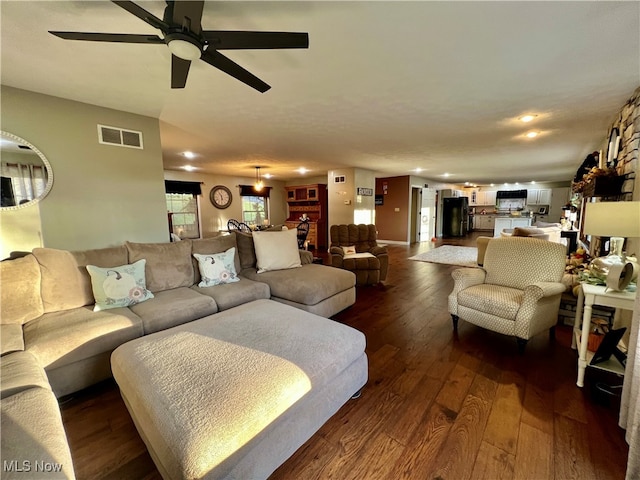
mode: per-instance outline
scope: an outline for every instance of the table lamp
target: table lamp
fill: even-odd
[[[624,238],[640,238],[640,202],[607,202],[587,203],[585,209],[583,230],[585,234],[603,237],[610,237],[610,247],[608,256],[593,259],[591,268],[595,273],[606,277],[608,287],[618,290],[624,290],[630,282],[633,271],[633,266],[627,263],[623,252]]]

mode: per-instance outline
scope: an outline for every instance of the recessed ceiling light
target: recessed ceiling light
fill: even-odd
[[[506,186],[510,185],[506,182],[502,185]]]
[[[532,180],[530,183],[533,184],[537,183],[536,182]]]
[[[537,115],[534,115],[528,114],[519,118],[519,120],[525,123],[531,122],[531,121],[535,119]]]
[[[519,185],[519,182],[515,182],[515,185]]]
[[[417,173],[418,173],[422,172],[422,168],[418,167],[413,170]]]
[[[309,170],[305,169],[307,168],[301,167],[300,168],[296,170],[298,172],[302,174],[304,174],[308,172]]]
[[[530,138],[534,138],[538,136],[539,134],[539,132],[533,131],[526,133],[526,137]]]
[[[492,187],[496,185],[493,183],[490,184],[491,188]]]
[[[193,152],[189,151],[185,151],[184,153],[183,151],[183,156],[189,159],[191,159],[195,158],[196,155]]]
[[[272,178],[273,175],[268,173],[267,173],[263,175],[263,177],[268,179]]]
[[[445,173],[441,176],[445,177],[449,177],[451,175],[449,173]]]
[[[465,186],[469,186],[470,184],[470,182],[466,181],[464,184]]]
[[[182,166],[181,168],[187,171],[193,171],[197,168],[191,165],[184,165],[186,166]]]

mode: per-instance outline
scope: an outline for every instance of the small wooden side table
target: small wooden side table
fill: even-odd
[[[574,325],[574,334],[571,348],[577,348],[579,352],[577,386],[583,387],[586,368],[595,354],[587,350],[587,346],[591,322],[592,310],[593,305],[607,306],[616,308],[614,322],[619,318],[619,309],[633,310],[636,292],[606,290],[606,286],[582,284],[580,289],[577,303],[576,318]],[[590,366],[623,375],[625,369],[616,358],[612,357],[607,361]],[[581,317],[582,323],[578,322]]]

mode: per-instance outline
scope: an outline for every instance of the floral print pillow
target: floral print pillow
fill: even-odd
[[[237,274],[234,263],[235,251],[235,247],[232,247],[225,252],[212,254],[193,254],[198,262],[200,274],[202,279],[198,286],[201,287],[206,287],[237,282],[240,280]]]
[[[91,278],[92,288],[95,300],[94,311],[131,306],[154,297],[152,293],[146,288],[145,270],[146,260],[142,259],[134,263],[116,267],[104,268],[91,265],[86,266]]]

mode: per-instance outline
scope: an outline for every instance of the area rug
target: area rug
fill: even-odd
[[[434,263],[454,265],[478,268],[477,261],[477,248],[473,247],[455,246],[445,245],[408,258],[412,260]]]

